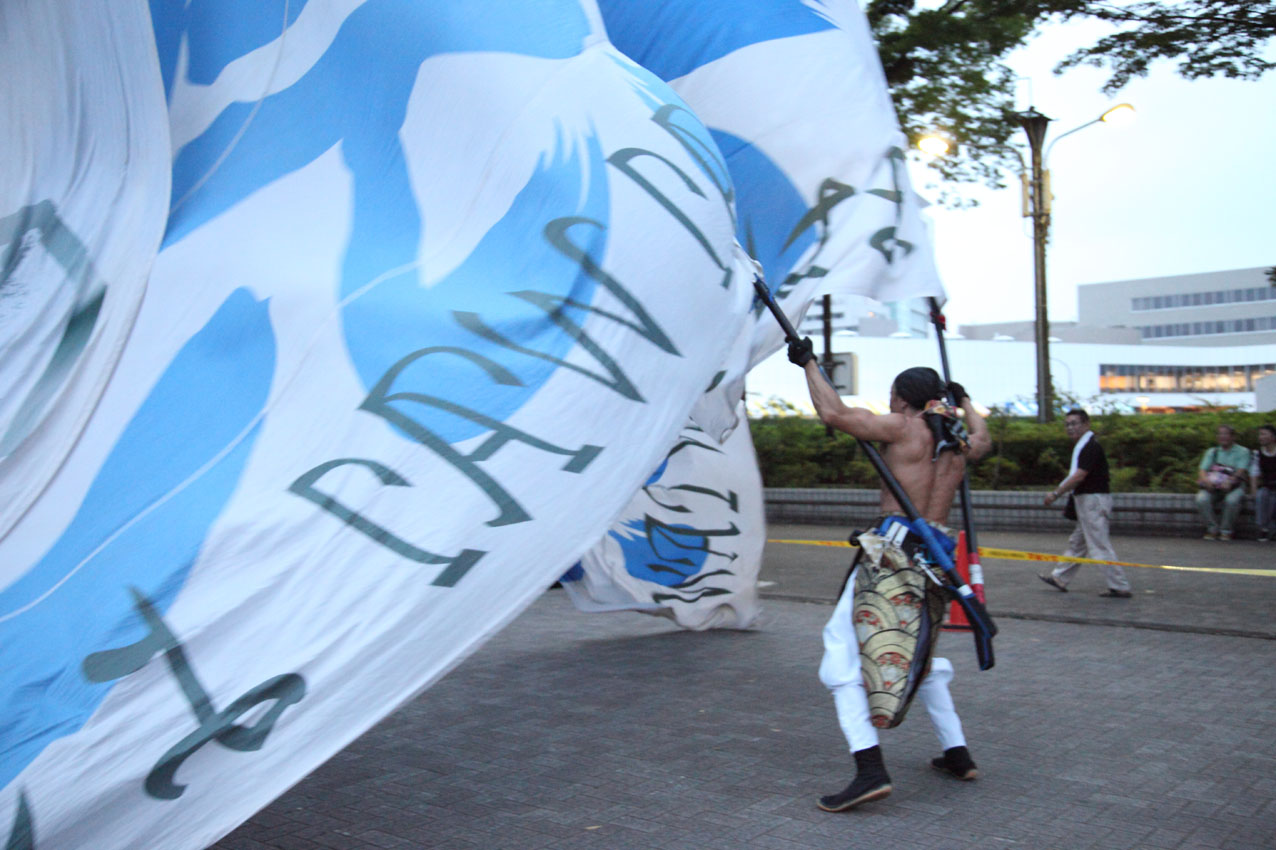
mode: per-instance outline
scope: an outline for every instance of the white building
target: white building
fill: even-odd
[[[1255,383],[1264,376],[1276,373],[1276,343],[1232,346],[1189,347],[1177,345],[1054,342],[1050,347],[1051,370],[1056,395],[1077,398],[1093,408],[1110,404],[1127,411],[1200,408],[1209,404],[1256,408]],[[1009,408],[1022,415],[1035,415],[1036,351],[1032,341],[949,338],[946,342],[952,372],[981,406]],[[893,378],[903,369],[918,365],[941,369],[936,339],[834,337],[834,350],[856,353],[855,395],[843,397],[848,403],[884,412]],[[751,412],[762,412],[761,405],[773,397],[809,411],[811,407],[802,371],[788,362],[783,350],[751,370],[746,385]]]

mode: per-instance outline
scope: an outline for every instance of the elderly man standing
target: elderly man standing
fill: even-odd
[[[1202,457],[1198,471],[1196,504],[1206,524],[1205,539],[1228,541],[1232,539],[1236,519],[1241,509],[1251,457],[1249,449],[1235,443],[1235,429],[1228,424],[1218,425],[1216,432],[1217,445],[1207,450]],[[1221,522],[1218,513],[1221,506]]]
[[[1077,525],[1069,539],[1069,546],[1063,557],[1080,557],[1104,560],[1117,560],[1109,536],[1112,501],[1106,456],[1090,428],[1089,416],[1083,409],[1075,408],[1065,415],[1065,431],[1074,444],[1069,474],[1059,486],[1043,499],[1048,506],[1068,494],[1075,509]],[[1114,565],[1101,565],[1108,587],[1101,596],[1116,598],[1130,598],[1132,594],[1122,567]],[[1066,593],[1068,583],[1080,565],[1077,561],[1060,565],[1051,574],[1038,576],[1041,580]]]

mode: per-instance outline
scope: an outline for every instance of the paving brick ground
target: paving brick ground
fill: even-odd
[[[928,767],[938,748],[923,711],[882,737],[895,790],[891,798],[849,813],[828,815],[814,806],[816,796],[841,789],[853,770],[827,694],[814,675],[820,656],[819,633],[840,577],[841,550],[770,546],[763,575],[771,584],[762,621],[748,632],[685,633],[663,620],[632,614],[577,614],[561,591],[551,591],[449,676],[391,716],[221,842],[217,850],[360,850],[380,848],[655,850],[806,850],[816,848],[1026,848],[1030,850],[1260,850],[1276,847],[1276,640],[1211,633],[1210,625],[1230,624],[1246,634],[1271,630],[1276,579],[1134,572],[1136,600],[1100,600],[1098,575],[1082,576],[1072,594],[1058,594],[1032,577],[1033,565],[987,567],[994,612],[1002,608],[995,670],[979,673],[967,634],[945,634],[940,649],[958,669],[953,691],[982,777],[972,784],[952,781]],[[1246,550],[1201,550],[1200,559],[1276,567],[1276,551],[1251,542]],[[1017,544],[1047,551],[1051,541],[1023,536]],[[772,529],[774,537],[819,529]],[[1078,623],[1043,619],[1062,611]],[[1177,555],[1196,552],[1171,540]],[[985,546],[1015,542],[990,536]]]

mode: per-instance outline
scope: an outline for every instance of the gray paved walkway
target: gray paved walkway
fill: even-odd
[[[982,776],[975,783],[954,782],[928,768],[937,745],[922,711],[882,737],[896,791],[890,798],[846,814],[824,814],[813,800],[846,784],[852,769],[828,696],[816,678],[820,630],[831,607],[784,597],[826,599],[838,589],[845,549],[770,545],[762,578],[772,582],[762,623],[749,632],[685,633],[658,619],[632,614],[578,615],[561,591],[551,591],[461,667],[363,737],[220,843],[219,850],[293,850],[389,848],[797,850],[864,848],[1082,850],[1093,848],[1256,850],[1276,847],[1276,645],[1269,639],[1162,629],[1229,627],[1272,634],[1276,579],[1131,570],[1138,597],[1129,601],[1098,599],[1099,577],[1083,574],[1067,596],[1034,579],[1037,564],[986,563],[991,609],[1002,612],[995,670],[978,673],[967,634],[944,634],[940,649],[958,669],[953,689]],[[1146,552],[1165,551],[1168,560],[1275,566],[1276,545],[1212,544],[1142,539]],[[983,545],[1048,551],[1057,538],[989,534]],[[772,528],[771,537],[840,536],[836,529]],[[1129,628],[1038,619],[1062,615],[1158,628]],[[1134,560],[1138,541],[1116,541],[1119,555]]]

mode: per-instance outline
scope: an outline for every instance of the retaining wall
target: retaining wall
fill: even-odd
[[[767,521],[771,523],[836,525],[847,528],[862,527],[879,515],[880,493],[876,490],[821,488],[764,488]],[[1204,531],[1192,494],[1174,493],[1113,493],[1114,509],[1111,530],[1114,534],[1136,534],[1200,537]],[[1064,499],[1049,507],[1042,504],[1044,491],[973,491],[972,496],[976,529],[1012,531],[1070,532],[1075,523],[1063,517]],[[1253,500],[1246,495],[1245,505],[1237,522],[1237,537],[1255,537]],[[950,521],[955,525],[960,523],[960,507],[956,499]]]

